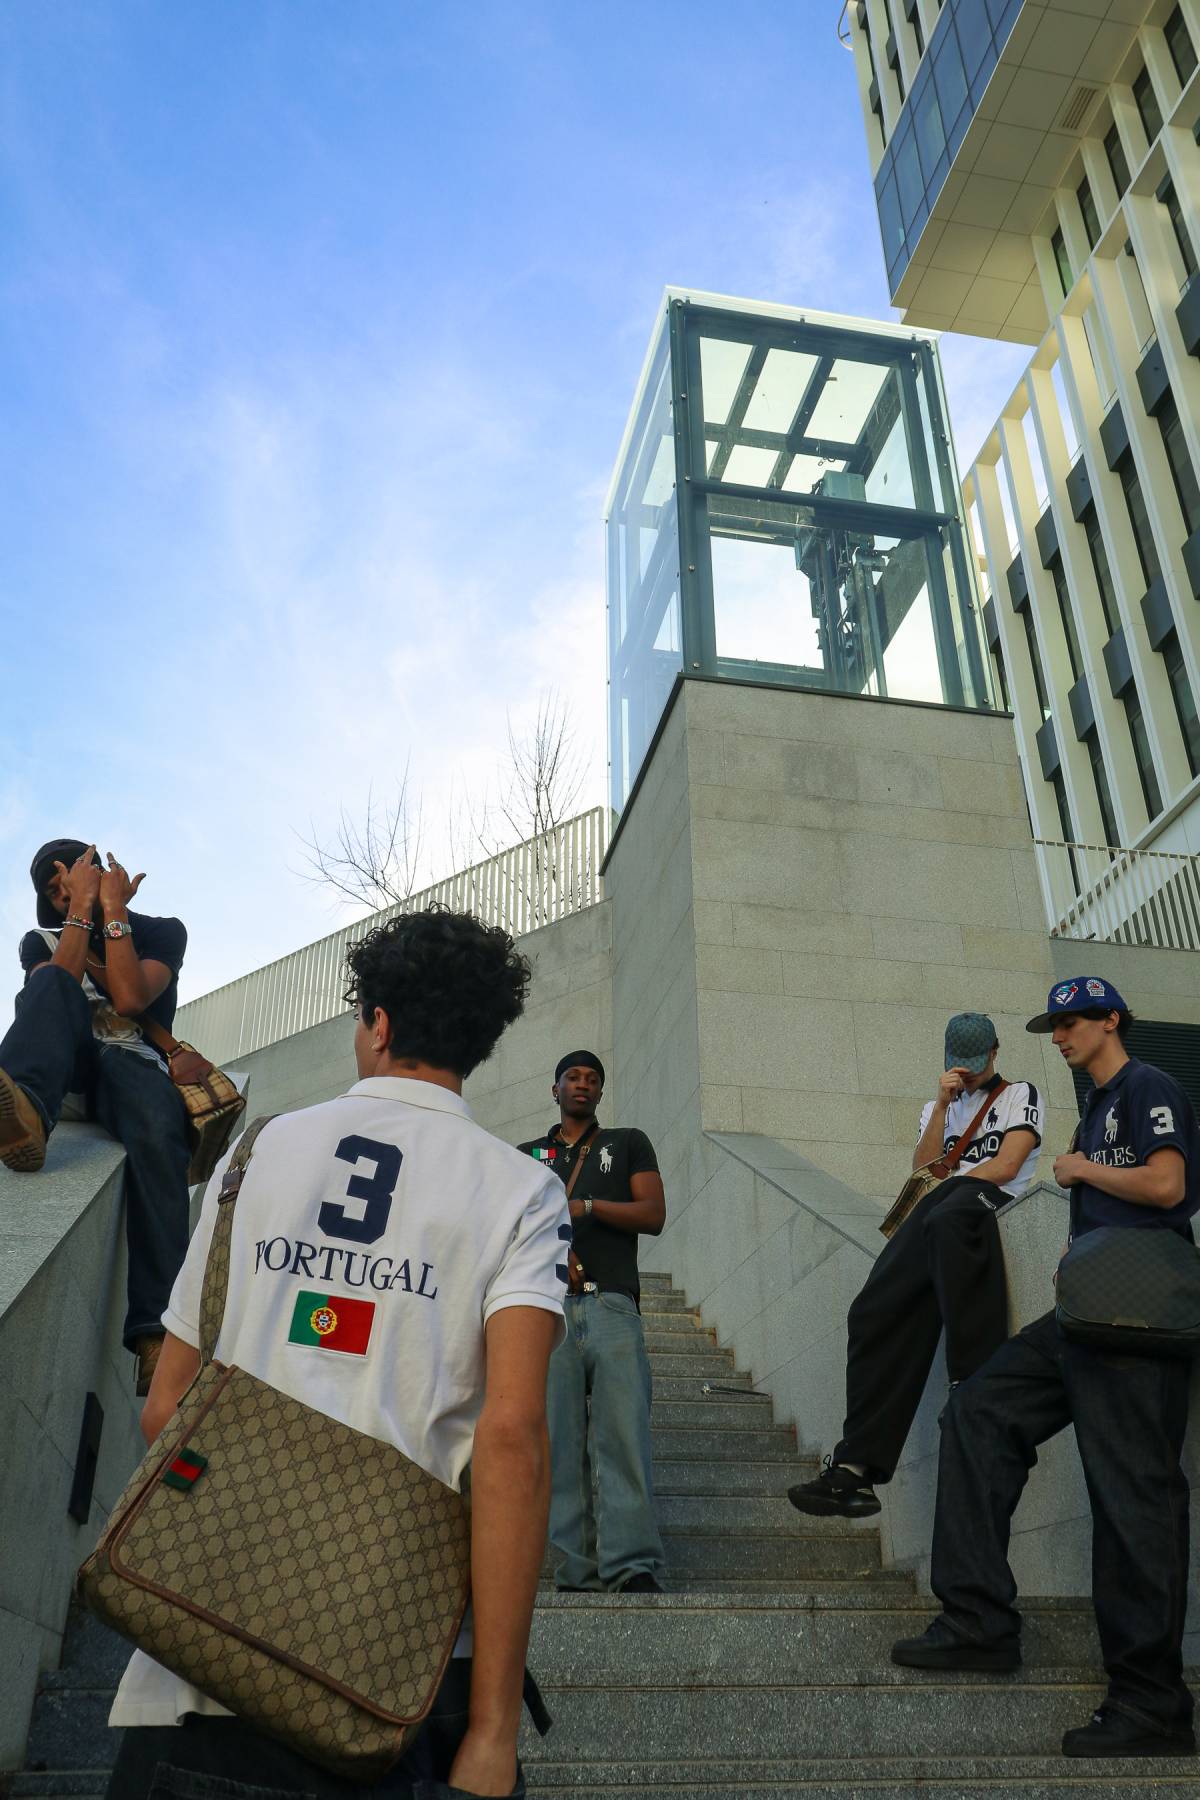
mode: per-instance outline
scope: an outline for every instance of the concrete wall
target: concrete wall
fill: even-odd
[[[1071,1086],[1060,1058],[1024,1032],[1024,1020],[1042,1007],[1053,974],[1011,721],[935,708],[693,682],[685,689],[703,1122],[707,1129],[771,1135],[863,1193],[891,1198],[908,1172],[921,1104],[932,1095],[942,1066],[945,1019],[956,1010],[984,1010],[997,1021],[1003,1071],[1042,1086],[1050,1106],[1048,1141],[1062,1139],[1075,1115]]]
[[[126,1267],[121,1197],[123,1151],[98,1125],[61,1125],[50,1140],[46,1165],[40,1174],[13,1174],[0,1167],[0,1437],[5,1449],[0,1465],[0,1770],[20,1766],[38,1672],[57,1664],[74,1572],[93,1546],[109,1512],[142,1452],[132,1359],[122,1346]],[[79,1524],[67,1514],[86,1395],[99,1397],[104,1419],[90,1515]]]
[[[519,944],[533,965],[533,982],[525,1014],[505,1035],[492,1058],[472,1075],[464,1090],[478,1121],[513,1143],[545,1131],[554,1110],[550,1093],[555,1063],[566,1050],[592,1047],[611,1071],[613,1056],[611,993],[611,909],[605,902],[526,935]],[[236,1067],[250,1078],[253,1114],[295,1110],[335,1097],[354,1083],[353,1027],[349,1012],[239,1059]]]

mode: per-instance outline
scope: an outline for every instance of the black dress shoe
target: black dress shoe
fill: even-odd
[[[1087,1758],[1138,1757],[1147,1756],[1180,1757],[1194,1755],[1196,1751],[1195,1734],[1190,1726],[1179,1726],[1172,1729],[1154,1730],[1142,1722],[1105,1702],[1093,1715],[1088,1725],[1067,1731],[1062,1740],[1062,1753],[1067,1757]]]
[[[614,1591],[621,1593],[661,1593],[665,1591],[655,1578],[648,1573],[636,1573],[620,1584]]]
[[[1021,1666],[1021,1653],[1017,1642],[987,1644],[964,1638],[939,1618],[933,1622],[921,1636],[896,1642],[892,1647],[891,1660],[898,1665],[929,1670],[956,1670],[989,1673],[1011,1672]]]

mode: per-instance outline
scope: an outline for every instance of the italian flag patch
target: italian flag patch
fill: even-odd
[[[303,1290],[296,1297],[288,1338],[291,1343],[363,1356],[367,1353],[375,1312],[375,1302]]]
[[[556,1147],[534,1146],[531,1152],[532,1156],[537,1160],[544,1162],[552,1163],[556,1160],[557,1154]]]

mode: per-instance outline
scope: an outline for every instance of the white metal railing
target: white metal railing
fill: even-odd
[[[1051,936],[1187,951],[1200,950],[1200,855],[1154,851],[1036,839]]]
[[[381,921],[438,902],[504,928],[516,937],[592,905],[602,898],[601,866],[607,848],[611,816],[607,807],[596,807],[550,831],[450,876],[396,905],[348,925],[272,963],[180,1007],[174,1030],[215,1062],[224,1063],[326,1021],[344,1009],[345,958],[348,945]]]

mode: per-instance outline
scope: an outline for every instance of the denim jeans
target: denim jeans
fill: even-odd
[[[366,1792],[385,1800],[445,1800],[467,1792],[447,1785],[448,1774],[467,1727],[471,1664],[469,1658],[451,1661],[423,1728],[393,1770],[370,1788],[330,1774],[236,1718],[189,1714],[179,1726],[127,1727],[107,1791],[107,1800],[346,1800]],[[512,1795],[521,1800],[526,1790],[519,1764]]]
[[[552,1463],[550,1541],[564,1557],[555,1574],[558,1588],[612,1589],[639,1572],[649,1574],[661,1583],[666,1565],[653,1507],[650,1422],[651,1378],[640,1315],[632,1299],[621,1293],[605,1292],[565,1298],[566,1337],[550,1360],[547,1397]]]
[[[91,1114],[124,1146],[128,1284],[124,1342],[130,1349],[139,1336],[161,1332],[161,1319],[189,1241],[189,1213],[187,1116],[183,1101],[167,1074],[145,1056],[93,1038],[90,1008],[79,981],[55,966],[37,972],[18,996],[15,1022],[0,1043],[0,1067],[31,1097],[49,1132],[55,1128],[67,1093],[85,1093]]]
[[[953,1391],[943,1423],[931,1577],[946,1623],[969,1638],[995,1643],[1016,1641],[1020,1628],[1015,1585],[1007,1560],[1011,1521],[1039,1445],[1073,1423],[1091,1503],[1093,1596],[1111,1702],[1132,1716],[1160,1728],[1190,1725],[1194,1702],[1183,1680],[1181,1650],[1188,1586],[1189,1489],[1179,1463],[1188,1417],[1189,1364],[1155,1357],[1116,1355],[1074,1343],[1060,1333],[1050,1313],[1004,1344],[980,1371]]]

